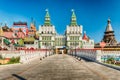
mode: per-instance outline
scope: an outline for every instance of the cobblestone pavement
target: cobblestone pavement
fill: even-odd
[[[37,61],[37,60],[33,63],[35,64],[30,64],[32,65],[30,68],[30,65],[26,66],[28,64],[22,64],[24,65],[19,64],[17,69],[12,67],[8,69],[7,69],[6,73],[7,75],[7,71],[10,75],[12,75],[11,77],[7,77],[6,79],[4,77],[4,80],[116,80],[120,80],[120,71],[115,70],[96,63],[87,61],[79,61],[75,58],[71,56],[67,55],[60,54],[60,55],[57,54],[46,58],[41,61]],[[17,70],[18,71],[13,71],[13,70]],[[11,70],[11,74],[10,72]]]

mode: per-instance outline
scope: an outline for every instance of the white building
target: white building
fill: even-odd
[[[78,25],[77,22],[77,20],[74,10],[72,10],[72,13],[70,25],[67,25],[66,34],[66,40],[67,38],[66,42],[66,46],[68,46],[70,48],[81,48],[82,40],[82,25]]]
[[[59,48],[64,48],[64,47],[76,49],[74,48],[94,48],[94,40],[90,40],[88,37],[89,41],[82,38],[82,33],[83,29],[82,25],[78,25],[77,22],[77,20],[74,10],[72,10],[72,13],[70,25],[67,25],[65,33],[65,35],[57,35],[57,31],[55,30],[55,26],[51,24],[50,20],[50,16],[48,10],[46,10],[46,13],[44,25],[40,25],[39,28],[39,47],[42,49],[46,49],[48,47],[54,48],[52,47]]]
[[[46,10],[46,13],[44,25],[40,25],[39,28],[39,35],[40,33],[39,40],[40,40],[39,45],[40,48],[44,49],[48,46],[52,46],[51,47],[55,46],[55,39],[56,33],[55,26],[51,24],[50,20],[50,16],[48,10]]]

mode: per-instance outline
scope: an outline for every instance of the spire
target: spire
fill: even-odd
[[[73,25],[77,25],[76,16],[74,10],[75,9],[70,10],[72,11],[71,21],[70,25],[75,26]]]
[[[3,35],[2,23],[0,25],[0,36],[4,36]]]
[[[36,28],[34,19],[32,18],[31,17],[31,22],[30,29],[36,32]]]
[[[50,21],[50,17],[48,9],[44,10],[46,11],[46,13],[44,25],[51,25]]]
[[[35,26],[35,21],[32,16],[31,20],[31,24]]]
[[[111,22],[110,18],[108,18],[107,23],[106,31],[105,32],[113,31],[111,24]]]

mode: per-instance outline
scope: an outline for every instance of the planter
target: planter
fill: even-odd
[[[0,64],[7,64],[9,61],[10,60],[0,60]]]

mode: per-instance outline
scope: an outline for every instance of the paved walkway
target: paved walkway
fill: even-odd
[[[7,70],[3,69],[2,71],[0,69],[0,78],[3,71],[4,76],[5,74],[9,75],[11,77],[7,77],[2,80],[120,80],[120,71],[115,70],[104,66],[93,62],[79,61],[71,56],[67,55],[63,55],[61,54],[59,55],[54,55],[46,58],[41,61],[39,60],[35,60],[34,63],[30,64],[22,64],[14,65],[14,67],[9,67],[5,69]]]

